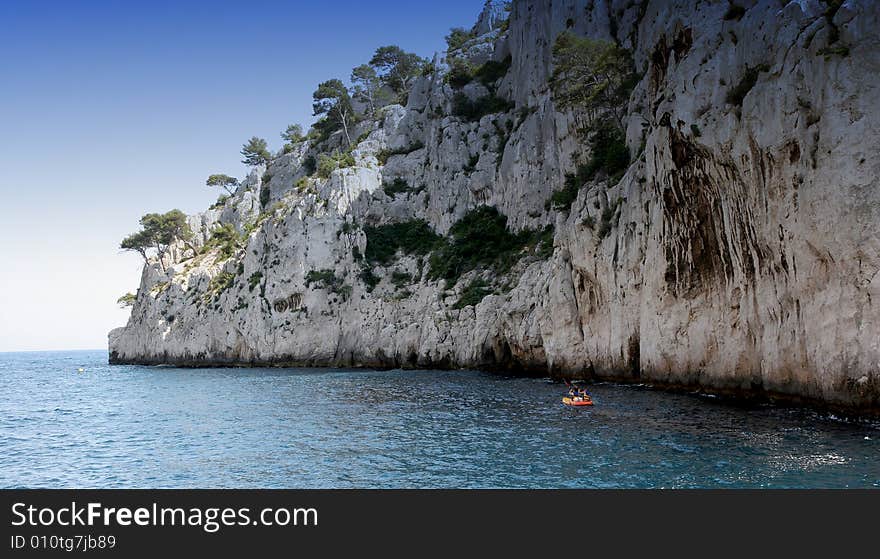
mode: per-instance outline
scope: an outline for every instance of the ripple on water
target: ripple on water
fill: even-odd
[[[473,372],[307,370],[183,370],[172,368],[108,367],[105,352],[0,354],[0,368],[7,389],[0,392],[0,487],[574,487],[880,487],[880,427],[876,422],[852,421],[813,411],[735,404],[703,394],[677,395],[602,382],[591,387],[597,407],[586,410],[569,409],[559,403],[564,387],[544,379],[508,378]]]

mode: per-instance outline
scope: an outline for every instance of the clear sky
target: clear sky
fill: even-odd
[[[3,250],[0,278],[0,351],[106,348],[106,332],[126,322],[128,313],[114,304],[119,295],[138,288],[141,266],[138,256],[118,252],[119,239],[136,229],[141,214],[178,208],[190,214],[207,208],[218,196],[203,184],[212,171],[244,176],[238,150],[253,135],[265,137],[274,150],[281,146],[279,134],[290,122],[311,123],[311,94],[319,82],[334,77],[347,78],[352,67],[367,61],[377,46],[394,43],[427,57],[444,47],[443,37],[450,27],[474,24],[484,0],[404,1],[220,1],[3,0],[0,4],[0,226]]]

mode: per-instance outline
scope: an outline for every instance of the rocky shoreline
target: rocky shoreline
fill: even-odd
[[[435,364],[425,366],[379,361],[368,363],[354,362],[322,363],[279,359],[269,362],[253,361],[249,362],[197,357],[186,359],[159,357],[143,359],[121,359],[112,353],[108,362],[112,365],[129,365],[166,367],[186,369],[303,369],[390,370],[432,370],[437,371],[460,370],[474,370],[491,373],[538,378],[549,378],[557,382],[570,381],[585,381],[589,383],[608,383],[639,386],[647,389],[682,394],[704,394],[723,398],[734,404],[750,404],[763,403],[781,406],[801,407],[836,414],[841,417],[856,420],[880,417],[880,406],[870,399],[857,403],[836,403],[818,398],[812,398],[786,392],[774,392],[755,387],[715,386],[698,383],[663,382],[630,375],[608,375],[600,377],[554,372],[538,367],[521,369],[499,366],[457,367],[446,364]]]

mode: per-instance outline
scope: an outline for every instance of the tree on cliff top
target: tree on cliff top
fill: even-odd
[[[267,164],[271,158],[266,140],[257,137],[253,137],[242,147],[241,154],[244,158],[241,162],[249,166],[255,167],[263,164]]]
[[[391,102],[391,94],[385,89],[383,89],[383,84],[375,68],[369,65],[365,64],[353,68],[350,80],[352,84],[352,97],[357,101],[366,105],[368,115],[373,116],[377,109]]]
[[[305,138],[302,126],[298,124],[290,124],[287,128],[281,135],[282,139],[291,144],[299,143],[305,140]]]
[[[557,106],[564,109],[585,109],[589,111],[609,112],[619,127],[623,129],[627,103],[630,93],[636,82],[631,53],[612,42],[584,37],[579,37],[569,32],[563,32],[557,39],[553,47],[554,69],[550,83]]]
[[[333,79],[321,83],[313,94],[313,108],[315,116],[324,116],[327,121],[327,125],[336,130],[341,129],[344,134],[347,146],[352,145],[349,128],[355,121],[356,117],[349,92],[340,79]]]
[[[404,51],[401,47],[394,45],[379,47],[370,61],[370,65],[376,69],[382,82],[393,90],[399,97],[400,102],[405,103],[414,79],[422,74],[429,61],[415,54]]]
[[[239,180],[224,174],[214,174],[209,176],[205,184],[210,187],[219,187],[224,189],[231,196],[235,194],[235,190],[239,185]]]
[[[136,294],[130,292],[125,294],[117,299],[117,303],[122,309],[127,308],[133,306],[137,298]]]
[[[149,253],[154,251],[164,273],[165,269],[163,258],[172,244],[178,241],[183,242],[190,250],[195,250],[192,244],[193,233],[187,222],[185,214],[179,210],[175,209],[164,214],[150,213],[143,216],[140,220],[141,230],[123,239],[120,245],[121,250],[134,251],[140,254],[147,263],[149,259]]]

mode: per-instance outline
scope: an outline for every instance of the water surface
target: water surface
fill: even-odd
[[[564,386],[539,379],[512,378],[475,372],[317,370],[313,369],[189,369],[106,365],[106,352],[0,353],[0,487],[181,488],[495,488],[880,487],[880,423],[850,422],[803,409],[734,405],[716,399],[609,384],[592,386],[596,407],[573,409],[560,405]]]

